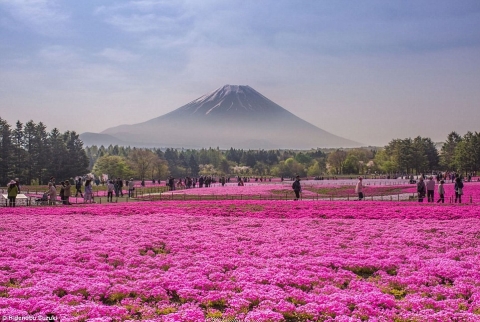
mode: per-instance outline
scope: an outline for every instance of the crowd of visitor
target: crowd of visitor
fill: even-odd
[[[133,198],[135,195],[135,186],[133,178],[124,181],[120,178],[112,179],[105,181],[90,175],[83,177],[77,177],[73,180],[65,180],[60,182],[60,188],[57,193],[57,185],[54,177],[51,177],[48,183],[48,187],[41,199],[36,200],[52,205],[57,204],[57,197],[60,196],[60,202],[65,205],[71,205],[70,200],[72,196],[72,191],[73,183],[75,188],[75,198],[82,197],[85,203],[94,203],[93,185],[106,184],[107,196],[107,202],[113,202],[114,193],[117,198],[124,196],[124,187],[126,187],[128,192],[128,198]],[[439,197],[436,201],[438,203],[445,203],[445,189],[444,184],[448,181],[454,183],[455,198],[454,203],[462,203],[462,195],[464,195],[464,180],[462,176],[453,172],[447,172],[426,176],[422,174],[414,177],[413,175],[400,176],[400,178],[410,179],[409,182],[415,184],[419,202],[422,202],[426,198],[429,203],[435,202],[435,191],[437,191]],[[169,190],[199,188],[207,188],[218,182],[224,187],[226,183],[230,183],[232,178],[223,176],[218,178],[213,176],[187,177],[176,180],[173,176],[169,176],[165,183]],[[8,206],[15,207],[17,195],[21,193],[21,187],[18,178],[10,181],[7,186],[8,202]],[[260,177],[245,177],[237,176],[236,179],[238,186],[244,186],[247,181],[262,182],[272,181],[272,178]],[[293,181],[292,188],[295,194],[294,200],[299,200],[302,189],[300,182],[300,176],[293,178],[289,178]],[[363,178],[358,176],[358,180],[355,186],[355,192],[358,196],[358,200],[364,200],[364,191]],[[470,173],[465,176],[465,181],[469,182],[472,181],[473,173]],[[324,177],[315,177],[314,180],[325,180]],[[145,187],[145,182],[143,179],[139,185]],[[162,184],[159,179],[157,183]],[[84,186],[84,193],[81,191]],[[284,181],[283,176],[280,181]],[[335,180],[336,176],[331,179]],[[479,177],[476,181],[480,181]],[[157,182],[153,179],[153,183]]]
[[[429,176],[425,182],[425,175],[420,175],[417,183],[417,187],[418,201],[422,202],[426,195],[429,204],[435,202],[434,196],[435,192],[436,183],[438,182],[438,186],[437,191],[439,195],[439,200],[438,198],[437,203],[445,203],[445,191],[444,186],[445,182],[444,178],[449,179],[454,183],[455,199],[454,203],[462,203],[462,198],[464,185],[462,176],[455,173],[447,174],[436,174],[436,182],[433,176]],[[472,174],[467,175],[467,181],[471,182]]]

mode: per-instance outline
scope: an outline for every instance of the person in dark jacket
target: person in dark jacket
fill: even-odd
[[[122,197],[123,197],[123,180],[120,178],[118,178],[117,181],[118,190],[118,194]],[[117,196],[118,198],[118,195]]]
[[[175,190],[175,179],[173,177],[169,177],[168,182],[169,190],[171,191]]]
[[[461,197],[463,194],[463,189],[464,185],[460,176],[455,179],[455,184],[454,188],[455,192],[455,202],[456,204],[458,199],[458,203],[460,203],[462,202]]]
[[[418,181],[417,186],[418,200],[419,202],[423,202],[424,197],[425,199],[426,191],[426,186],[423,177],[421,176]]]
[[[82,180],[83,179],[79,178],[78,179],[76,182],[75,189],[76,187],[76,192],[75,197],[79,197],[78,196],[79,193],[82,199],[83,198],[83,194],[81,188],[82,190]]]
[[[301,187],[300,181],[300,177],[298,176],[296,176],[296,180],[294,181],[292,185],[292,190],[293,188],[295,195],[295,199],[293,200],[297,201],[300,197]]]

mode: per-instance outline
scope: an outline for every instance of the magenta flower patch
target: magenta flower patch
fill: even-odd
[[[315,321],[319,320],[434,321],[480,321],[480,260],[479,256],[480,226],[480,207],[476,204],[421,204],[414,202],[304,202],[282,201],[207,201],[201,202],[164,202],[72,207],[0,208],[0,316],[16,316],[57,317],[64,321],[144,320],[159,321],[192,321],[236,319],[240,321]]]

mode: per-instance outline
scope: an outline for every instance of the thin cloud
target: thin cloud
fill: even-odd
[[[54,46],[50,46],[40,49],[38,56],[42,61],[53,62],[57,64],[71,64],[80,62],[80,57],[77,51],[71,48],[65,46],[55,45]]]
[[[156,32],[172,34],[180,34],[185,32],[189,25],[188,20],[189,16],[181,3],[177,3],[173,4],[165,1],[130,1],[123,4],[108,6],[102,6],[95,8],[94,14],[103,16],[104,21],[116,27],[125,32],[134,33],[147,33]]]
[[[70,19],[70,15],[60,8],[60,1],[52,0],[0,0],[0,7],[5,9],[8,13],[11,19],[13,19],[17,25],[23,26],[34,32],[47,36],[58,36],[66,32],[66,24]]]
[[[134,33],[142,33],[152,31],[160,31],[169,29],[174,30],[174,29],[171,25],[174,21],[173,19],[166,17],[159,16],[155,14],[134,14],[132,15],[115,15],[107,17],[105,21],[114,26],[124,31]]]
[[[97,55],[105,58],[115,62],[130,62],[138,60],[141,56],[126,50],[111,48],[106,48]]]
[[[129,72],[120,66],[106,62],[96,62],[92,57],[102,55],[112,60],[120,61],[124,62],[127,59],[136,59],[136,55],[125,51],[108,48],[104,50],[99,54],[90,55],[79,48],[55,45],[42,48],[37,55],[37,64],[44,70],[48,70],[50,75],[53,76],[50,81],[55,88],[60,88],[66,91],[72,91],[79,90],[83,91],[100,92],[105,90],[114,92],[134,88],[135,84],[131,79]],[[48,82],[45,79],[44,83]]]

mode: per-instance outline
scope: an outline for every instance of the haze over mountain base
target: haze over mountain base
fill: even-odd
[[[362,146],[361,144],[332,134],[313,125],[296,116],[248,86],[232,85],[226,85],[195,100],[169,113],[142,123],[112,127],[99,134],[91,133],[83,133],[81,137],[85,145],[107,145],[111,144],[128,145],[140,147],[173,147],[196,148],[209,147],[255,149],[301,149]]]

